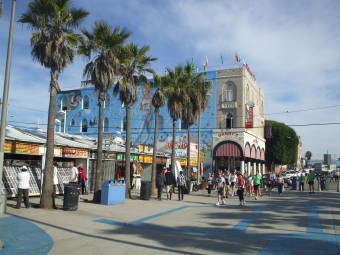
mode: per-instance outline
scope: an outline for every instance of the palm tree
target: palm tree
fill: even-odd
[[[114,87],[114,95],[119,95],[119,99],[124,105],[126,112],[126,137],[125,170],[126,192],[126,197],[131,198],[130,168],[131,124],[131,117],[130,119],[132,105],[137,101],[137,85],[141,83],[145,84],[149,82],[147,77],[146,77],[145,73],[155,74],[154,70],[150,68],[150,63],[157,59],[146,56],[149,50],[149,46],[144,46],[140,48],[136,45],[130,42],[125,48],[124,52],[125,54],[125,59],[121,64],[119,68],[121,78],[118,83]]]
[[[208,106],[209,96],[208,94],[211,87],[211,82],[205,80],[206,73],[195,74],[194,67],[192,63],[187,63],[184,69],[185,69],[186,83],[185,89],[189,99],[188,104],[183,110],[182,119],[187,129],[188,144],[187,149],[187,174],[189,174],[190,164],[190,150],[191,146],[190,139],[190,126],[196,123],[200,115],[206,108]]]
[[[49,209],[52,208],[52,187],[54,147],[54,131],[56,111],[56,96],[60,89],[58,82],[59,75],[67,66],[73,62],[77,48],[82,38],[81,35],[75,33],[74,31],[83,19],[89,15],[87,11],[70,7],[71,0],[36,0],[29,3],[27,12],[21,15],[19,22],[27,24],[34,31],[31,36],[31,54],[34,60],[50,70],[50,96],[48,117],[47,138],[47,146],[44,177],[40,205],[43,208]]]
[[[175,156],[176,134],[176,121],[182,117],[183,110],[189,100],[186,92],[184,86],[185,88],[186,79],[183,66],[178,66],[173,69],[167,68],[167,74],[164,78],[163,83],[165,87],[165,91],[167,99],[167,105],[172,121],[173,128],[172,141],[171,166],[172,173],[176,172],[175,171]]]
[[[165,102],[165,94],[164,89],[162,86],[162,77],[156,76],[155,75],[153,85],[156,89],[152,99],[152,105],[154,106],[155,118],[154,138],[153,149],[152,171],[152,176],[151,180],[152,186],[152,194],[156,194],[156,170],[157,172],[156,165],[157,167],[156,161],[157,151],[158,131],[158,120],[160,108],[164,106]]]
[[[104,104],[107,96],[107,92],[116,80],[119,73],[119,64],[122,60],[123,45],[126,39],[129,37],[130,33],[124,29],[120,29],[120,27],[116,27],[112,30],[109,24],[102,22],[96,22],[92,33],[85,29],[81,30],[85,37],[85,39],[78,51],[92,60],[85,66],[83,74],[88,80],[82,83],[85,84],[93,84],[97,93],[99,110],[98,133],[97,151],[96,172],[95,187],[93,199],[94,202],[100,202],[100,198],[101,184],[103,180],[103,172],[102,163],[103,155],[102,151],[103,139]]]
[[[306,162],[307,167],[308,167],[308,163],[312,157],[312,153],[309,151],[308,150],[305,154]]]

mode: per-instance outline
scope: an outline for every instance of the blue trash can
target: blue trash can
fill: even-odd
[[[121,180],[107,180],[102,183],[101,190],[101,204],[108,205],[119,204],[124,203],[125,199],[125,192],[126,186],[125,181]]]

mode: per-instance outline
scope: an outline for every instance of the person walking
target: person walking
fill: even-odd
[[[234,170],[229,177],[229,182],[231,189],[231,196],[235,196],[235,191],[237,180],[237,176]]]
[[[73,160],[70,164],[71,168],[71,174],[70,183],[74,184],[78,184],[78,175],[79,173],[77,167],[75,167]]]
[[[163,170],[164,171],[166,171],[165,176],[166,182],[165,180],[166,189],[167,199],[170,200],[171,200],[172,196],[173,187],[174,183],[175,182],[174,177],[172,173],[169,168],[164,167]]]
[[[156,180],[156,184],[158,192],[157,195],[158,193],[157,197],[159,201],[160,200],[162,199],[162,195],[163,189],[166,184],[166,179],[164,174],[161,170],[157,176]]]
[[[186,180],[185,176],[184,176],[182,171],[180,171],[178,178],[177,176],[178,192],[178,200],[183,200],[184,196],[184,189],[188,188],[187,187]]]
[[[284,186],[284,180],[282,176],[283,175],[279,175],[277,179],[278,193],[280,195],[282,194]]]
[[[53,164],[53,185],[52,200],[53,208],[56,209],[57,209],[56,203],[55,203],[57,188],[59,182],[58,181],[58,177],[57,172],[58,174],[58,168],[57,170],[58,165],[55,161]]]
[[[16,208],[19,209],[21,208],[22,199],[23,197],[26,208],[30,208],[29,198],[28,193],[29,195],[29,191],[30,185],[29,186],[30,174],[28,173],[28,169],[25,165],[21,168],[21,172],[20,172],[17,177],[18,183],[18,198]]]
[[[316,175],[313,170],[310,170],[310,172],[307,176],[307,182],[309,185],[309,190],[310,192],[309,191],[310,194],[315,193],[314,190],[314,183],[316,176]]]
[[[275,173],[273,172],[271,172],[268,177],[267,188],[268,188],[269,196],[271,196],[272,190],[275,184],[277,178]]]
[[[262,177],[258,170],[257,169],[256,174],[253,179],[254,179],[254,184],[255,200],[259,199],[258,198],[260,193],[260,189],[261,181]]]
[[[238,175],[238,185],[237,194],[239,198],[240,204],[240,206],[244,206],[245,204],[244,195],[245,185],[245,181],[242,175],[240,175],[242,174]]]
[[[299,181],[298,179],[299,183],[299,191],[301,192],[302,191],[303,193],[304,189],[305,177],[304,173],[301,173],[299,177]]]
[[[225,189],[226,183],[225,179],[222,174],[222,172],[220,172],[217,177],[216,180],[217,186],[218,200],[216,204],[218,206],[222,205],[220,204],[225,204],[224,198],[225,196]]]
[[[81,188],[81,194],[85,194],[87,193],[86,189],[86,185],[87,177],[85,171],[82,166],[79,166],[78,169],[79,172],[78,177],[78,183]]]
[[[208,185],[208,195],[210,196],[211,195],[211,191],[213,188],[213,178],[211,173],[209,173],[208,176],[208,181],[207,179]]]

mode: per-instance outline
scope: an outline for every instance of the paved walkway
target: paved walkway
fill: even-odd
[[[340,254],[340,214],[339,193],[317,193],[312,195],[291,191],[285,192],[281,197],[275,193],[270,197],[266,194],[257,201],[247,197],[246,207],[239,207],[237,197],[227,199],[227,205],[219,207],[215,206],[216,196],[208,197],[204,191],[185,196],[184,201],[150,200],[151,201],[129,200],[120,205],[106,206],[80,202],[78,211],[66,212],[62,210],[54,210],[50,211],[32,208],[19,210],[12,208],[16,201],[9,201],[8,216],[0,219],[0,239],[4,239],[6,247],[0,250],[0,254],[32,254],[34,253],[6,253],[8,248],[6,241],[12,241],[19,245],[23,239],[37,241],[39,247],[23,242],[21,246],[30,251],[39,251],[33,254],[112,254],[245,254],[309,254]],[[28,223],[34,228],[39,229],[39,235],[27,228],[13,235],[13,229],[21,229],[20,222]],[[10,235],[14,236],[13,240],[5,237]],[[8,227],[2,232],[4,224]]]

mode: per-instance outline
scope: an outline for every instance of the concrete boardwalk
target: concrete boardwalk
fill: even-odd
[[[80,202],[78,211],[68,212],[61,210],[22,209],[18,210],[13,208],[15,201],[8,201],[8,216],[0,218],[0,239],[13,241],[19,246],[21,239],[39,238],[39,245],[29,245],[24,242],[26,252],[8,253],[8,244],[4,249],[0,250],[0,254],[32,254],[26,251],[34,250],[35,254],[73,254],[227,254],[325,254],[340,254],[340,212],[339,193],[329,192],[312,194],[287,191],[280,197],[274,192],[271,197],[266,194],[256,201],[252,198],[246,198],[246,207],[239,207],[237,197],[228,198],[226,206],[215,207],[216,195],[209,197],[204,191],[185,196],[184,201],[150,200],[151,201],[129,200],[120,205],[108,206]],[[43,230],[39,235],[27,228],[16,234],[9,233],[20,227],[19,221],[29,223]],[[5,223],[7,234],[3,231]],[[13,246],[11,252],[16,251]],[[10,234],[12,239],[7,239]],[[12,228],[7,227],[12,224]]]

